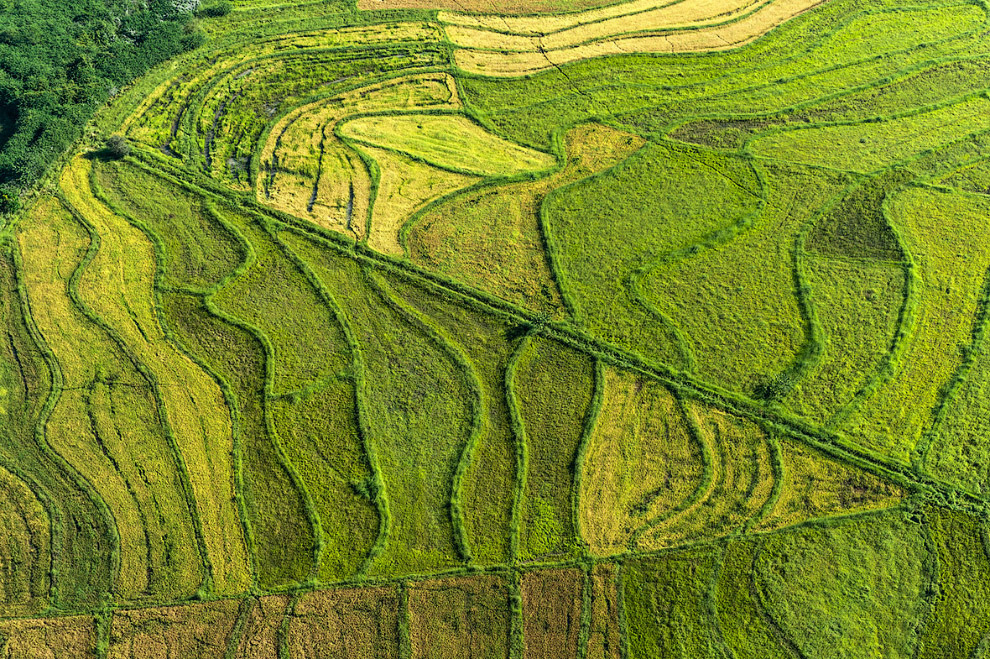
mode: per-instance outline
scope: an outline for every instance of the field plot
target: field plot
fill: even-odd
[[[0,221],[0,525],[0,657],[123,659],[359,659],[976,658],[988,653],[990,372],[988,349],[990,170],[990,7],[981,0],[586,0],[290,2],[246,0],[198,10],[205,41],[116,93],[49,178]]]
[[[437,658],[452,657],[461,658],[508,656],[510,641],[510,605],[508,584],[503,578],[492,576],[478,576],[420,582],[410,585],[408,594],[410,647],[414,658]]]

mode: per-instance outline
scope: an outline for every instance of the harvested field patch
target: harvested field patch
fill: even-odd
[[[559,659],[578,656],[578,643],[581,621],[583,573],[576,569],[528,571],[522,575],[520,585],[523,608],[523,635],[526,659]]]
[[[156,255],[151,242],[146,235],[93,198],[88,180],[91,164],[78,158],[66,171],[61,184],[66,197],[100,238],[98,250],[79,277],[79,298],[106,324],[109,334],[122,343],[142,365],[145,375],[164,411],[162,422],[170,442],[174,442],[181,479],[188,480],[190,502],[218,593],[244,592],[249,583],[249,567],[243,530],[234,501],[234,477],[230,457],[233,447],[230,417],[218,385],[190,359],[170,342],[161,323],[154,290],[156,277]]]
[[[97,659],[94,650],[96,639],[94,619],[85,615],[59,618],[37,619],[14,619],[0,621],[0,655],[14,659]]]
[[[494,11],[512,14],[526,14],[538,12],[548,12],[569,11],[612,4],[615,0],[513,0],[494,2],[490,0],[435,0],[358,0],[358,8],[367,11],[382,9],[406,8],[433,9],[440,7],[449,10],[479,12]]]
[[[587,659],[618,659],[622,655],[619,616],[619,603],[617,585],[617,570],[615,565],[607,564],[597,564],[589,575],[591,595],[591,614],[585,655]]]
[[[483,575],[411,583],[408,587],[409,631],[413,659],[472,659],[476,657],[508,657],[510,642],[510,596],[507,582],[503,577]]]
[[[537,52],[509,53],[463,49],[455,51],[455,60],[459,68],[469,73],[490,76],[519,76],[528,75],[580,60],[629,53],[679,53],[726,50],[746,45],[794,17],[820,4],[821,0],[777,0],[759,5],[759,9],[727,24],[673,32],[663,36],[611,36],[585,44]],[[637,20],[617,19],[617,27],[628,24],[637,25]],[[646,30],[662,28],[646,26]],[[692,13],[683,12],[684,19]]]
[[[237,619],[240,601],[236,600],[221,600],[216,602],[159,608],[123,610],[114,612],[111,628],[108,659],[182,659],[188,657],[195,657],[203,659],[225,659],[230,635]]]
[[[365,112],[422,109],[455,109],[460,106],[454,81],[448,73],[423,73],[390,80],[351,91],[327,100],[321,100],[294,110],[278,121],[270,131],[263,147],[256,185],[259,201],[311,221],[325,228],[361,238],[365,235],[369,205],[372,200],[372,183],[365,164],[356,152],[340,141],[335,133],[336,124],[347,116]],[[397,160],[410,166],[402,157],[394,154],[380,154],[392,164]],[[396,237],[403,218],[392,218],[399,225],[382,235]],[[389,181],[395,178],[395,173],[388,170]],[[377,190],[376,198],[382,196],[382,190]]]
[[[4,529],[0,537],[0,612],[4,615],[33,615],[42,610],[47,604],[50,585],[51,547],[50,520],[43,506],[27,485],[5,469],[0,468],[0,528]]]
[[[398,659],[399,615],[399,593],[396,587],[369,587],[314,592],[301,596],[295,605],[288,625],[287,644],[290,655],[297,659],[322,659],[326,657],[345,657],[357,659]]]
[[[368,245],[377,251],[395,256],[403,256],[403,249],[399,241],[400,231],[407,220],[417,211],[432,201],[479,181],[478,177],[454,172],[429,165],[404,155],[383,149],[364,146],[358,148],[377,164],[380,171],[376,186]]]
[[[707,485],[692,502],[647,528],[636,540],[636,546],[643,549],[657,549],[724,536],[740,530],[747,521],[757,515],[771,499],[775,483],[775,476],[767,437],[757,425],[747,420],[720,412],[695,403],[687,403],[685,407],[688,418],[709,456]]]
[[[239,639],[233,653],[233,659],[278,659],[280,652],[280,630],[291,601],[290,596],[274,595],[260,598],[248,604],[250,608],[241,630]]]
[[[250,332],[211,313],[201,301],[190,296],[171,295],[164,298],[163,308],[178,339],[189,352],[203,362],[229,386],[236,403],[235,409],[237,450],[235,464],[242,472],[240,493],[243,498],[246,518],[253,537],[252,555],[258,582],[266,588],[305,580],[310,571],[313,558],[313,530],[307,517],[306,505],[275,445],[275,438],[266,420],[266,407],[264,394],[266,362],[264,346]]]
[[[781,467],[783,474],[779,497],[763,519],[753,529],[757,531],[769,531],[816,518],[880,509],[896,506],[906,494],[902,489],[856,468],[828,458],[809,448],[785,441],[781,443]]]

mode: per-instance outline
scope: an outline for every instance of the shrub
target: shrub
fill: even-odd
[[[127,156],[131,153],[131,147],[127,140],[124,136],[115,134],[106,139],[105,152],[111,157],[115,159],[121,159]]]
[[[230,13],[233,9],[233,3],[229,0],[216,0],[198,8],[197,15],[204,17],[221,17]]]
[[[16,213],[20,208],[20,200],[17,191],[12,188],[7,187],[3,188],[0,188],[0,214]]]

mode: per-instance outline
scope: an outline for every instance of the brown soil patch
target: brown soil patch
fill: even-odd
[[[94,618],[87,616],[79,616],[65,618],[10,620],[0,621],[0,657],[12,659],[92,659],[96,656],[93,650],[95,643],[95,629]]]
[[[113,615],[108,659],[186,659],[192,657],[199,659],[224,659],[227,650],[229,639],[239,613],[240,600],[222,600],[216,602],[157,608],[118,611]]]
[[[295,607],[294,616],[289,625],[288,638],[290,655],[295,659],[322,659],[332,657],[355,659],[398,659],[398,618],[399,600],[397,588],[392,587],[342,589],[310,593],[302,597]]]
[[[472,659],[478,657],[508,657],[510,627],[509,604],[509,591],[505,578],[482,575],[477,576],[433,580],[411,584],[409,588],[409,625],[413,659]]]
[[[247,616],[235,656],[239,659],[278,659],[278,633],[290,600],[289,596],[271,596],[261,598],[251,604],[251,609]]]
[[[523,605],[525,659],[563,659],[577,657],[582,605],[583,573],[576,569],[555,569],[525,573],[520,581]]]

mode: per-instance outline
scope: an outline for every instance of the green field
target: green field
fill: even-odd
[[[81,136],[0,225],[0,657],[116,659],[372,659],[659,659],[980,658],[990,653],[990,346],[986,345],[990,286],[990,6],[983,0],[679,0],[348,1],[204,0],[194,17],[205,41],[151,69],[97,110]]]

